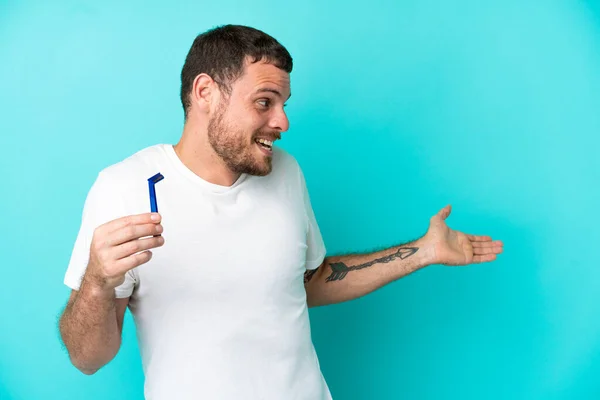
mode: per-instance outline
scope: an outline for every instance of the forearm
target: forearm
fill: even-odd
[[[367,294],[387,284],[411,273],[427,265],[432,258],[431,250],[420,238],[419,240],[370,254],[363,254],[326,257],[322,265],[313,273],[307,273],[305,280],[307,295],[307,300],[309,307],[337,303],[357,298]]]
[[[60,330],[63,341],[68,350],[72,362],[78,369],[87,374],[92,374],[113,359],[119,349],[121,342],[121,336],[117,318],[114,291],[103,291],[88,284],[84,278],[82,285],[75,298],[65,309],[60,321]]]

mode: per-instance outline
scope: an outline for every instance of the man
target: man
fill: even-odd
[[[60,321],[60,331],[74,366],[90,375],[114,358],[120,346],[124,311],[129,306],[136,323],[145,376],[145,394],[147,399],[331,399],[311,339],[307,307],[336,303],[359,297],[429,264],[461,265],[491,261],[502,251],[502,243],[488,237],[467,235],[449,229],[444,221],[450,213],[449,205],[432,217],[427,234],[417,241],[373,254],[327,257],[300,166],[291,155],[272,145],[290,125],[283,107],[290,95],[291,56],[274,38],[252,28],[228,25],[205,32],[196,38],[183,65],[181,95],[186,120],[181,139],[176,145],[155,145],[101,171],[86,198],[80,229],[64,281],[73,290]],[[155,186],[160,213],[148,213],[148,178],[160,172],[165,178]]]

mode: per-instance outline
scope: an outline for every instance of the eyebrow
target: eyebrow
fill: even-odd
[[[273,93],[278,96],[281,97],[283,97],[279,91],[274,89],[268,88],[261,88],[256,91],[256,93],[262,93],[266,92]],[[291,92],[290,94],[287,100],[289,100],[290,97],[291,99]]]

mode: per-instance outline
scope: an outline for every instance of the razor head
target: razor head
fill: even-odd
[[[164,176],[160,173],[158,173],[153,176],[149,178],[148,177],[148,182],[155,184],[164,179]]]
[[[159,173],[157,173],[157,174],[149,178],[148,179],[149,194],[150,200],[151,212],[158,212],[158,208],[156,196],[155,184],[160,181],[164,179],[163,175]]]

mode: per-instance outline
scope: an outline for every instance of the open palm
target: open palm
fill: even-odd
[[[475,263],[489,262],[495,260],[497,255],[503,251],[503,243],[498,240],[493,242],[491,237],[471,235],[450,229],[447,225],[445,221],[451,212],[451,207],[449,204],[431,218],[429,228],[425,237],[428,242],[434,251],[434,257],[433,264],[440,264],[457,266]]]

